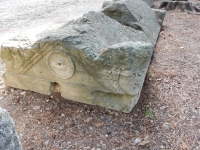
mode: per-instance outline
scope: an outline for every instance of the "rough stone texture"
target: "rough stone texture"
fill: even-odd
[[[200,3],[196,3],[194,6],[194,8],[196,12],[200,12]]]
[[[100,12],[90,12],[78,19],[74,20],[51,32],[45,32],[38,35],[35,40],[18,37],[3,43],[1,47],[1,57],[4,61],[6,65],[6,72],[3,76],[6,85],[14,87],[33,91],[45,94],[50,94],[54,92],[60,92],[62,96],[68,99],[90,104],[97,105],[125,112],[130,112],[133,107],[138,101],[146,73],[157,38],[160,28],[160,26],[155,16],[155,14],[144,1],[127,1],[110,2],[104,3],[104,13]],[[105,16],[105,9],[116,4],[121,8],[126,8],[125,10],[127,19],[123,22],[114,20],[112,16]],[[134,5],[127,6],[130,2]],[[128,25],[123,24],[127,21]],[[115,9],[112,11],[115,13]],[[130,29],[130,24],[132,24]]]
[[[154,4],[154,0],[142,0],[145,1],[151,8]]]
[[[186,0],[179,0],[175,1],[171,0],[164,0],[159,7],[160,8],[165,8],[167,10],[173,10],[177,8],[178,8],[182,11],[190,11],[195,12],[195,9],[192,3],[193,2],[189,2]]]
[[[166,10],[156,9],[151,9],[155,12],[156,16],[156,17],[160,25],[162,26],[163,21],[166,13]]]
[[[110,2],[104,2],[103,6],[103,10],[102,10],[104,14],[117,21],[124,25],[131,27],[137,30],[143,31],[152,42],[155,46],[157,40],[160,29],[160,26],[157,19],[156,18],[155,14],[152,10],[146,3],[146,2],[139,0],[120,0],[122,1]]]
[[[15,131],[15,126],[14,122],[6,110],[5,110],[0,107],[0,150],[22,150],[21,144],[17,135]]]

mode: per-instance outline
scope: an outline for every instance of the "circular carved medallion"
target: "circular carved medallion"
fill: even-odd
[[[75,67],[74,63],[72,59],[65,51],[61,50],[56,50],[49,53],[49,54],[47,58],[47,65],[48,67],[54,75],[55,75],[59,78],[64,79],[68,79],[72,77],[75,71]]]

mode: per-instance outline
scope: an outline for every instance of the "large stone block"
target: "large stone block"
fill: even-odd
[[[153,50],[154,45],[156,42],[160,26],[155,18],[155,14],[145,2],[133,1],[136,5],[140,5],[140,9],[134,10],[135,6],[127,7],[130,11],[132,18],[143,29],[134,28],[127,26],[110,16],[105,15],[105,9],[101,12],[89,12],[82,17],[72,21],[55,30],[38,35],[36,41],[31,41],[27,39],[20,38],[11,40],[3,43],[1,47],[1,56],[6,65],[6,72],[3,76],[6,85],[14,87],[33,91],[45,94],[50,94],[54,92],[60,92],[63,97],[69,99],[84,103],[96,105],[125,112],[130,112],[133,107],[138,101],[146,73],[149,65]],[[145,16],[148,11],[150,15]],[[137,17],[145,17],[140,19]],[[143,11],[142,13],[136,11]]]
[[[22,150],[21,144],[19,140],[18,136],[15,131],[15,126],[14,122],[6,110],[5,110],[0,107],[0,150]]]

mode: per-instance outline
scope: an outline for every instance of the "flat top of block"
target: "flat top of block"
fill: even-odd
[[[22,0],[15,1],[9,0],[4,1],[0,1],[0,45],[5,41],[17,35],[22,35],[30,39],[34,39],[34,36],[39,33],[57,28],[64,24],[68,21],[75,19],[81,16],[89,11],[100,11],[104,0],[55,0],[57,1],[51,0],[30,0],[26,1]],[[9,8],[6,6],[10,6]]]

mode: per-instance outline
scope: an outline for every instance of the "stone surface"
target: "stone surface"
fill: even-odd
[[[17,0],[17,3],[13,3],[12,0],[0,0],[0,14],[1,12],[0,19],[0,46],[4,41],[16,36],[21,35],[28,37],[29,39],[34,38],[34,36],[42,32],[45,32],[49,30],[56,29],[71,20],[76,19],[80,17],[84,14],[88,12],[88,10],[93,11],[101,11],[103,0],[55,0],[30,0],[26,1],[22,0]],[[10,6],[11,10],[8,6]]]
[[[151,8],[154,4],[154,0],[142,0],[145,1]]]
[[[6,85],[14,87],[33,91],[45,94],[50,94],[54,92],[60,92],[63,97],[68,99],[90,104],[96,105],[125,112],[130,112],[133,107],[138,101],[153,50],[160,28],[160,26],[155,16],[155,14],[145,2],[141,1],[117,1],[119,2],[110,2],[104,3],[105,7],[102,12],[90,12],[79,18],[68,23],[57,29],[39,34],[34,40],[20,37],[14,38],[2,44],[1,49],[1,57],[6,65],[6,72],[3,76]],[[127,26],[122,22],[114,20],[111,16],[105,16],[105,8],[116,3],[119,4],[119,8],[126,8],[128,19],[125,21],[129,21]],[[131,2],[133,2],[133,5],[125,6]],[[129,27],[132,22],[133,26]],[[138,11],[143,11],[142,13]]]
[[[5,110],[0,107],[0,150],[22,150],[21,144],[17,135],[15,131],[15,126],[14,122],[6,110]]]
[[[156,17],[160,25],[162,25],[166,12],[166,10],[156,9],[151,9],[155,12],[156,16]]]
[[[193,2],[189,2],[186,0],[182,0],[178,1],[180,0],[175,1],[171,0],[164,0],[159,7],[160,8],[165,8],[167,10],[173,10],[177,8],[178,8],[182,11],[190,11],[195,12],[195,9],[192,3]]]
[[[122,1],[110,2],[104,2],[103,7],[103,13],[113,19],[126,26],[132,27],[133,28],[137,30],[143,31],[155,46],[157,40],[160,29],[160,26],[157,19],[156,18],[155,14],[149,6],[144,1],[138,0],[120,0]]]
[[[194,6],[194,9],[197,11],[195,12],[200,12],[200,3],[196,3]]]

